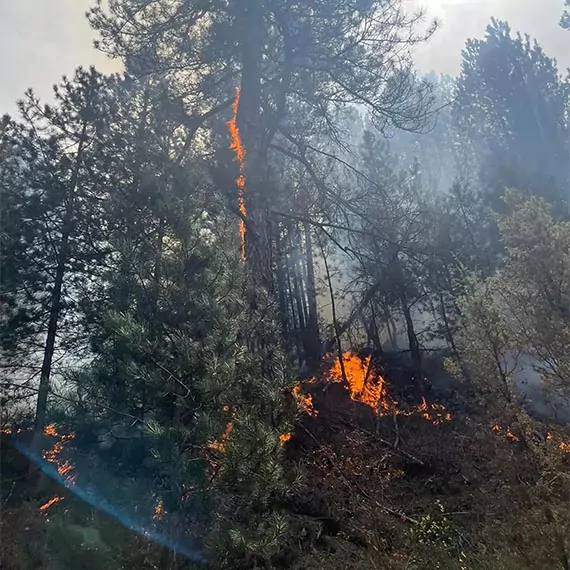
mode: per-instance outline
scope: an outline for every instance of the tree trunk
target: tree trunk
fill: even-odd
[[[455,356],[459,355],[454,340],[453,333],[452,333],[443,296],[443,292],[440,290],[438,293],[440,304],[440,310],[444,324],[444,328],[446,337],[449,344]]]
[[[423,392],[423,373],[421,359],[421,352],[419,342],[414,327],[412,316],[403,284],[400,284],[400,297],[402,309],[404,315],[410,351],[414,372],[416,376],[416,380]]]
[[[342,376],[345,383],[348,387],[348,383],[343,358],[343,354],[340,329],[337,318],[335,301],[333,288],[326,256],[323,249],[321,247],[321,252],[325,268],[331,301],[331,308],[333,323],[333,328],[335,333],[338,356]]]
[[[308,334],[310,335],[311,345],[310,343],[308,358],[311,364],[318,364],[320,357],[320,343],[318,323],[318,316],[314,267],[311,232],[309,224],[304,223],[304,230],[306,257],[307,279],[308,315]]]
[[[246,154],[244,199],[246,210],[246,220],[245,254],[250,281],[249,288],[250,306],[257,308],[260,286],[272,294],[273,290],[272,259],[272,247],[267,190],[267,162],[266,153],[263,147],[263,127],[261,115],[261,65],[263,54],[265,24],[262,0],[245,0],[239,4],[236,22],[239,27],[242,66],[241,73],[240,102],[237,112],[237,124]]]
[[[288,295],[291,313],[291,327],[290,327],[297,352],[297,356],[299,361],[299,365],[301,365],[301,352],[302,354],[301,346],[299,340],[299,334],[300,326],[297,321],[295,308],[294,297],[294,293],[287,259],[287,255],[284,256],[285,262],[285,268],[289,294]]]
[[[87,122],[84,121],[79,141],[74,168],[72,175],[62,230],[61,242],[52,295],[50,301],[50,312],[45,347],[40,376],[34,428],[37,433],[44,430],[45,426],[48,396],[50,388],[50,379],[58,325],[61,312],[61,302],[63,281],[65,276],[69,253],[69,241],[73,228],[75,209],[75,202],[78,178],[82,160],[87,131]]]
[[[298,265],[296,262],[295,257],[293,257],[292,262],[293,282],[295,303],[297,311],[299,322],[299,329],[302,337],[305,331],[306,327],[305,313],[303,304],[301,287],[298,272]]]
[[[277,292],[279,307],[280,318],[282,329],[282,333],[284,338],[288,343],[289,339],[289,334],[287,300],[287,284],[284,265],[284,260],[285,254],[282,245],[282,237],[277,237],[277,258],[276,262],[277,274]]]
[[[382,354],[383,350],[379,334],[374,307],[374,303],[372,301],[370,302],[371,320],[369,328],[369,336],[372,342],[373,347],[378,353]]]

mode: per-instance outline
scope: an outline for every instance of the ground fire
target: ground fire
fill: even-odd
[[[553,441],[556,445],[558,449],[564,453],[569,454],[570,454],[570,443],[564,442],[565,441],[555,442],[553,437],[551,433],[547,433],[546,440],[549,441]]]
[[[60,496],[55,496],[44,504],[39,507],[40,512],[41,511],[45,511],[51,507],[53,505],[63,500],[65,498]]]
[[[492,428],[492,431],[499,432],[503,432],[504,430],[504,434],[506,438],[516,442],[520,441],[518,437],[514,434],[512,433],[511,429],[508,427],[504,428],[496,423]]]
[[[207,444],[208,449],[217,451],[222,452],[225,450],[225,446],[228,439],[233,429],[233,422],[228,422],[228,423],[224,432],[219,440]]]
[[[237,125],[237,114],[240,101],[241,90],[239,86],[236,90],[236,96],[232,106],[233,114],[231,120],[227,123],[230,131],[231,141],[230,149],[235,152],[236,159],[239,165],[239,173],[236,181],[238,189],[238,205],[242,218],[239,224],[241,240],[241,256],[243,261],[245,261],[245,223],[246,211],[244,193],[246,181],[245,170],[245,162],[246,150],[241,140],[239,129]]]
[[[70,461],[62,458],[66,443],[75,438],[75,434],[60,434],[57,430],[55,424],[50,424],[45,427],[44,432],[46,436],[58,439],[51,448],[46,450],[42,454],[42,458],[49,463],[53,464],[56,468],[59,475],[63,477],[67,485],[72,485],[75,481],[75,468]]]
[[[318,412],[313,405],[312,396],[309,394],[306,395],[302,393],[301,384],[296,384],[293,388],[292,393],[294,397],[302,411],[313,417],[317,417]]]
[[[311,378],[308,383],[317,383],[319,378],[327,382],[344,384],[352,400],[369,406],[377,416],[382,417],[398,415],[407,416],[418,414],[435,425],[451,421],[451,415],[442,404],[428,403],[424,397],[420,405],[409,407],[403,407],[391,397],[388,384],[383,376],[376,371],[372,365],[372,356],[367,356],[363,358],[352,352],[344,352],[341,357],[335,357],[331,364],[325,366],[320,376]],[[323,362],[330,362],[332,355],[324,356]]]
[[[166,511],[164,510],[162,499],[159,499],[156,505],[155,506],[153,514],[152,519],[156,521],[162,519]]]

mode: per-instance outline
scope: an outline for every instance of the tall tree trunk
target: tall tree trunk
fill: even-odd
[[[400,297],[401,305],[405,320],[410,352],[416,380],[423,392],[423,374],[421,358],[421,352],[419,342],[415,330],[409,304],[408,302],[404,284],[400,284]]]
[[[294,293],[287,259],[287,255],[284,256],[285,264],[285,268],[289,294],[288,295],[291,313],[291,330],[297,353],[299,365],[301,365],[302,350],[301,348],[299,335],[300,325],[299,321],[296,316],[294,297]]]
[[[312,241],[311,232],[309,224],[304,223],[304,230],[307,274],[307,286],[308,308],[309,313],[308,318],[308,330],[311,340],[308,357],[311,364],[318,364],[320,357],[320,341],[319,334],[315,276],[314,271],[314,261],[312,247]]]
[[[397,252],[394,257],[395,268],[396,270],[398,294],[405,321],[410,352],[416,380],[421,390],[424,391],[423,378],[423,374],[421,358],[421,352],[419,342],[415,330],[409,302],[408,301],[406,289],[406,283],[399,257]]]
[[[327,259],[323,248],[321,248],[321,252],[325,268],[331,301],[331,308],[333,323],[333,328],[335,333],[338,357],[342,376],[345,383],[348,387],[348,382],[343,359],[343,353],[341,339],[341,334],[336,311],[336,306],[333,287]]]
[[[50,379],[58,325],[61,312],[62,289],[69,255],[69,243],[74,223],[76,193],[80,167],[82,162],[87,133],[87,122],[84,120],[79,141],[67,199],[67,204],[64,216],[61,240],[53,289],[50,301],[50,312],[46,339],[40,376],[34,428],[37,433],[44,430],[45,426],[48,396],[50,388]]]
[[[448,343],[456,357],[458,354],[457,348],[454,339],[453,333],[451,329],[447,313],[447,310],[445,305],[445,301],[443,296],[443,292],[440,290],[438,294],[440,305],[440,310],[444,324],[445,335],[447,339]]]
[[[382,354],[383,350],[378,329],[374,307],[374,304],[371,300],[370,304],[371,318],[369,329],[370,329],[369,336],[371,338],[372,344],[374,348],[378,353]]]
[[[261,65],[263,53],[265,25],[264,18],[264,4],[262,0],[244,0],[238,3],[238,15],[236,22],[240,36],[241,58],[241,77],[240,102],[237,114],[237,124],[246,153],[244,200],[246,208],[246,220],[245,252],[250,282],[249,287],[250,306],[257,307],[260,286],[273,293],[272,256],[272,247],[267,190],[267,158],[266,151],[263,147],[263,127],[261,115]]]
[[[284,260],[285,254],[282,246],[283,242],[283,239],[278,232],[278,236],[276,241],[277,247],[277,254],[276,265],[277,271],[276,275],[277,281],[277,292],[281,325],[284,338],[288,343],[289,339],[289,328],[287,302],[287,285],[285,271]]]

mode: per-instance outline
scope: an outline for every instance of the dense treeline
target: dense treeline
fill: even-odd
[[[0,126],[1,282],[0,375],[5,433],[28,426],[28,458],[56,462],[45,448],[56,427],[71,434],[75,465],[57,468],[66,487],[89,488],[102,481],[122,487],[121,508],[145,511],[160,529],[160,546],[135,544],[79,559],[87,567],[182,567],[191,563],[223,568],[412,568],[428,568],[428,552],[438,568],[570,568],[566,437],[532,419],[517,387],[517,361],[527,359],[559,402],[570,395],[570,366],[567,351],[570,322],[570,236],[567,219],[570,179],[570,84],[536,42],[493,20],[484,38],[467,41],[459,78],[418,77],[412,66],[412,47],[437,32],[433,26],[420,31],[421,14],[407,15],[400,3],[362,0],[219,2],[119,0],[93,8],[87,16],[100,37],[98,48],[124,62],[125,74],[109,76],[81,68],[55,87],[53,101],[44,105],[30,90],[19,103],[19,117],[4,117]],[[337,444],[335,432],[350,430],[323,404],[321,431],[316,436],[305,424],[317,414],[302,382],[317,374],[326,355],[337,355],[342,379],[350,381],[342,354],[360,349],[368,356],[365,382],[376,366],[394,386],[403,378],[412,399],[448,394],[458,426],[442,445],[440,423],[400,428],[395,410],[366,432],[372,443],[354,443],[354,463],[339,477],[340,450],[325,468],[314,459]],[[499,483],[469,496],[469,508],[487,508],[499,486],[529,508],[515,509],[522,534],[546,525],[550,547],[512,550],[487,534],[493,522],[477,515],[477,527],[457,528],[438,497],[394,511],[382,498],[406,470],[382,457],[383,475],[362,487],[351,468],[378,461],[386,429],[395,430],[389,449],[419,467],[446,470],[468,448],[486,456]],[[498,423],[521,447],[509,470],[482,425]],[[15,535],[5,568],[30,568],[34,554],[22,554]],[[40,554],[41,568],[64,568],[71,558],[54,557]],[[414,525],[403,543],[389,517]],[[65,529],[65,514],[54,515],[47,529]],[[358,537],[348,532],[351,517],[364,527]],[[22,514],[31,502],[21,501],[10,512]],[[468,413],[478,418],[478,427],[468,427]],[[530,472],[513,482],[526,461]],[[418,458],[406,437],[417,439]],[[436,391],[443,374],[448,391]],[[365,504],[349,506],[359,492]],[[325,494],[317,500],[312,493],[321,485]]]

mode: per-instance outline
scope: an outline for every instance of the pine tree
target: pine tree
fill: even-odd
[[[282,504],[292,484],[285,472],[280,435],[289,431],[296,409],[288,395],[292,380],[269,298],[253,312],[247,301],[246,270],[239,257],[238,236],[223,196],[213,190],[200,171],[200,163],[187,156],[180,162],[180,150],[185,144],[184,128],[164,108],[176,101],[168,93],[167,83],[129,81],[117,87],[115,108],[121,111],[110,119],[106,149],[110,181],[114,191],[105,208],[106,243],[111,250],[97,298],[98,319],[92,314],[92,366],[71,376],[75,389],[77,416],[74,421],[78,438],[88,438],[101,433],[113,443],[97,460],[120,481],[136,471],[137,486],[129,486],[129,493],[145,492],[160,501],[174,526],[168,531],[175,535],[190,527],[219,567],[235,567],[239,560],[272,556],[285,536],[286,519]]]
[[[559,74],[555,60],[547,56],[539,45],[528,36],[512,36],[508,23],[493,20],[483,40],[473,39],[468,41],[463,53],[462,72],[458,80],[455,113],[459,132],[467,133],[480,158],[480,174],[484,187],[495,191],[495,206],[500,207],[500,197],[505,186],[532,190],[552,200],[567,202],[569,146],[568,127],[568,84]]]
[[[135,0],[111,3],[107,11],[102,4],[90,12],[91,24],[101,33],[100,48],[113,56],[123,58],[132,74],[155,74],[168,77],[192,114],[192,119],[199,125],[212,116],[228,109],[239,93],[236,120],[245,154],[244,160],[246,227],[246,256],[252,280],[250,295],[253,305],[258,288],[273,289],[272,263],[274,238],[270,213],[274,196],[269,192],[274,186],[270,170],[270,157],[278,153],[302,159],[306,143],[336,135],[336,118],[349,103],[367,106],[378,125],[414,129],[423,126],[431,96],[430,85],[417,82],[411,68],[411,60],[401,47],[413,45],[425,37],[414,32],[420,15],[407,16],[397,5],[356,0],[317,1],[309,8],[305,2],[293,1],[284,3],[258,0],[254,2],[163,2],[142,6]],[[225,190],[238,192],[231,186]]]
[[[96,161],[97,138],[103,128],[107,111],[104,93],[108,81],[93,69],[86,71],[79,69],[72,80],[65,79],[54,91],[56,104],[43,106],[30,90],[20,104],[22,125],[13,125],[10,140],[2,145],[12,147],[11,155],[2,159],[2,176],[9,179],[3,184],[5,216],[12,221],[7,226],[9,234],[3,236],[3,283],[2,302],[5,308],[3,342],[7,361],[16,364],[25,355],[27,363],[39,358],[42,362],[39,371],[32,365],[29,376],[19,380],[30,380],[39,374],[39,387],[36,410],[36,429],[41,431],[45,423],[46,409],[54,358],[66,354],[71,358],[82,358],[82,345],[73,308],[82,292],[89,288],[89,275],[95,261],[102,253],[93,245],[99,242],[97,217],[100,210],[97,183],[104,175]],[[18,236],[16,222],[26,229]]]

